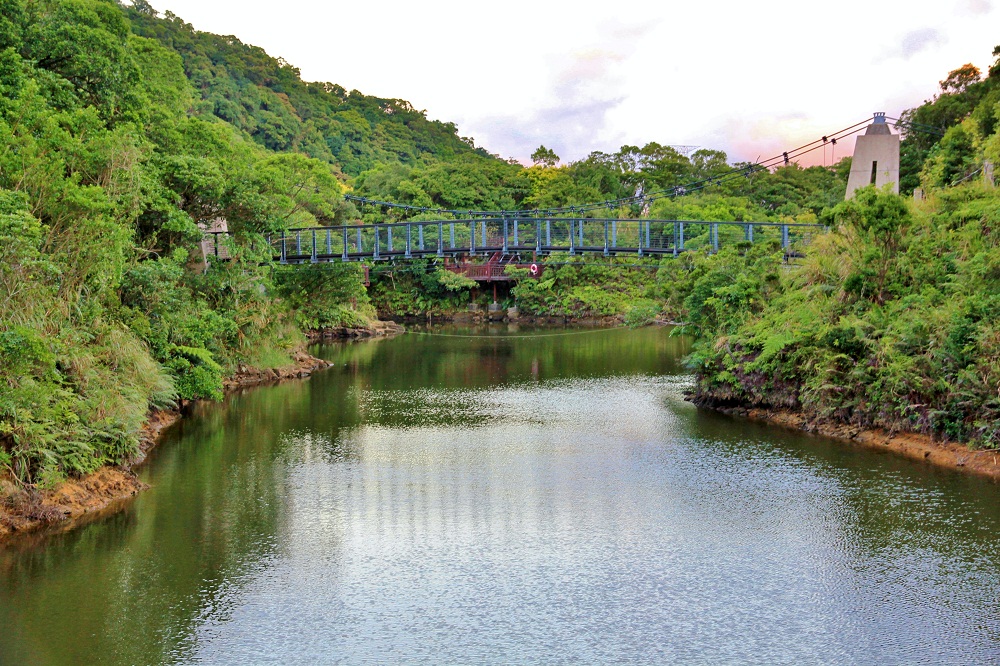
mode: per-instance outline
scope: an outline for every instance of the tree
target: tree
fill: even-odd
[[[531,158],[534,164],[549,167],[553,167],[559,162],[560,158],[553,150],[548,148],[543,145],[541,145],[532,153]]]
[[[971,85],[978,82],[981,77],[981,71],[971,63],[968,63],[950,72],[945,80],[939,82],[943,92],[948,93],[959,93],[963,92]]]

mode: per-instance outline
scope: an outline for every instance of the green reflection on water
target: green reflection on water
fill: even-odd
[[[433,433],[499,433],[508,425],[522,438],[536,436],[539,441],[524,443],[542,477],[561,461],[546,455],[559,437],[546,427],[572,432],[574,425],[557,415],[574,414],[590,430],[573,436],[610,439],[617,428],[623,440],[607,449],[634,459],[603,464],[595,478],[583,465],[601,450],[586,449],[578,470],[590,483],[634,472],[654,475],[636,481],[671,498],[687,521],[730,526],[720,516],[737,515],[750,531],[772,530],[791,543],[815,538],[823,549],[835,550],[854,580],[839,571],[836,586],[885,586],[885,591],[920,589],[896,579],[904,571],[939,587],[943,568],[967,565],[947,609],[961,619],[998,611],[973,589],[988,595],[1000,588],[995,571],[1000,562],[996,535],[1000,520],[995,484],[824,440],[696,410],[681,399],[687,341],[661,329],[568,331],[447,327],[387,340],[327,346],[318,351],[335,365],[311,378],[231,396],[224,405],[201,405],[167,434],[141,472],[153,488],[119,511],[76,530],[24,540],[0,552],[0,663],[180,663],[198,659],[201,637],[228,626],[252,583],[266,577],[301,537],[303,519],[332,521],[321,547],[333,558],[345,556],[346,515],[311,515],[303,472],[321,463],[336,469],[364,468],[391,443],[370,433],[410,433],[433,426]],[[431,441],[414,449],[429,460],[411,461],[397,445],[384,469],[448,463],[452,474],[476,466],[476,459],[454,461],[454,449]],[[586,401],[626,393],[631,382],[652,399],[620,405],[624,425],[588,420]],[[391,502],[404,515],[416,489],[388,481],[384,492],[396,493]],[[999,639],[996,622],[986,619],[972,630],[979,648]],[[617,500],[615,487],[591,486],[584,491],[610,506]],[[878,622],[878,608],[860,613],[859,621]],[[815,534],[800,533],[803,524],[822,529]],[[494,479],[513,474],[508,466],[497,470]],[[696,507],[710,512],[698,519]]]

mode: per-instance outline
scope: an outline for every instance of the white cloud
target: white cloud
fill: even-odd
[[[904,59],[908,59],[921,52],[931,48],[942,44],[946,41],[943,35],[937,29],[931,28],[925,28],[912,31],[903,36],[900,46],[895,53]]]

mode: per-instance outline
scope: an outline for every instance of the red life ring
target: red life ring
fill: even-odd
[[[533,262],[530,266],[530,271],[531,275],[538,275],[539,273],[539,268],[537,264]]]

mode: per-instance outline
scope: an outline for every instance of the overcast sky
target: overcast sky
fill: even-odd
[[[857,122],[878,110],[894,115],[933,96],[949,71],[969,61],[986,71],[993,61],[992,50],[1000,41],[1000,13],[993,0],[843,0],[823,3],[804,0],[549,2],[542,0],[479,2],[439,0],[323,2],[304,0],[222,2],[210,0],[151,0],[157,11],[172,11],[199,30],[235,36],[299,67],[305,80],[333,82],[369,95],[407,99],[430,118],[455,122],[460,132],[491,152],[525,161],[540,143],[554,149],[564,162],[580,159],[595,149],[612,153],[622,145],[653,141],[726,150],[731,162],[766,158]],[[852,150],[850,141],[837,146],[838,158]],[[814,160],[822,163],[825,155],[817,150]]]

